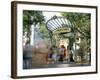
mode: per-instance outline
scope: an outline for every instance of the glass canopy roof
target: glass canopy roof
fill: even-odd
[[[52,18],[47,21],[46,26],[48,30],[53,32],[55,29],[55,31],[59,29],[64,28],[64,29],[67,28],[65,29],[70,28],[72,28],[72,25],[70,21],[64,17],[54,16]]]
[[[48,30],[54,34],[58,34],[62,35],[66,37],[74,37],[74,34],[72,33],[77,33],[78,32],[86,37],[88,37],[86,34],[79,29],[74,27],[74,26],[67,18],[60,16],[54,16],[46,22],[46,26]]]

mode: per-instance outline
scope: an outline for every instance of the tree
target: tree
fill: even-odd
[[[49,38],[49,33],[45,25],[45,23],[41,25],[38,32],[40,32],[41,37],[44,39]]]
[[[42,13],[42,11],[36,11],[28,10],[24,10],[23,13],[23,34],[24,36],[26,31],[27,32],[27,36],[26,36],[30,43],[31,28],[31,24],[32,25],[36,26],[38,24],[42,24],[44,21],[44,17]]]
[[[90,24],[91,20],[90,17],[91,19],[91,15],[88,13],[71,13],[73,12],[65,13],[65,12],[61,14],[72,22],[70,23],[73,23],[75,28],[78,28],[88,36],[90,37],[91,33],[90,34],[91,31],[91,27],[90,29],[91,23]]]

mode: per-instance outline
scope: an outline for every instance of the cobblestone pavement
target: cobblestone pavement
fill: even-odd
[[[70,62],[72,63],[68,64],[63,63],[63,64],[60,63],[48,64],[49,69],[50,68],[55,67],[59,67],[57,68],[62,67],[72,67],[85,66],[90,66],[90,63],[78,63]]]
[[[27,68],[28,69],[33,69],[46,68],[62,68],[69,67],[73,67],[86,66],[91,66],[91,64],[89,63],[80,63],[70,62],[69,64],[67,63],[55,62],[57,63],[51,63],[43,66],[37,67],[39,68],[35,67]]]

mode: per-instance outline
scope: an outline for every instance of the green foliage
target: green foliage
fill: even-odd
[[[27,38],[30,39],[31,31],[31,25],[37,26],[35,25],[39,24],[42,24],[44,21],[44,17],[42,13],[42,11],[36,11],[28,10],[24,10],[23,13],[23,35],[24,35],[26,31],[27,33]]]
[[[91,20],[90,22],[91,18],[90,20],[91,16],[91,15],[87,13],[76,13],[68,12],[70,13],[66,12],[68,13],[65,12],[61,14],[72,22],[70,23],[73,23],[75,28],[78,28],[87,35],[90,36],[91,35],[90,31],[91,33],[90,29],[91,31],[90,25],[91,27],[91,22],[90,24]]]
[[[49,34],[47,29],[45,25],[46,24],[42,24],[40,27],[38,32],[40,32],[42,38],[45,39],[49,38]]]
[[[44,17],[41,11],[34,11],[28,10],[24,10],[23,13],[23,21],[24,19],[23,23],[24,21],[23,25],[30,25],[34,24],[35,25],[39,23],[41,24],[44,20]]]

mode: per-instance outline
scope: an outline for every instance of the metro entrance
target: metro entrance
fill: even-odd
[[[50,37],[51,42],[51,46],[55,46],[56,47],[55,49],[57,48],[58,51],[55,51],[55,53],[53,53],[53,55],[55,54],[57,57],[59,54],[63,54],[61,53],[59,53],[59,51],[61,47],[61,46],[65,46],[63,48],[67,49],[65,51],[65,62],[69,63],[72,62],[81,62],[83,61],[83,57],[86,57],[85,53],[86,53],[85,51],[88,46],[87,44],[89,43],[85,42],[90,38],[87,39],[87,35],[86,35],[77,28],[75,28],[74,24],[64,17],[54,16],[52,18],[48,20],[46,24],[46,28],[48,29]],[[84,61],[86,61],[85,59]],[[64,58],[64,55],[63,56]]]

